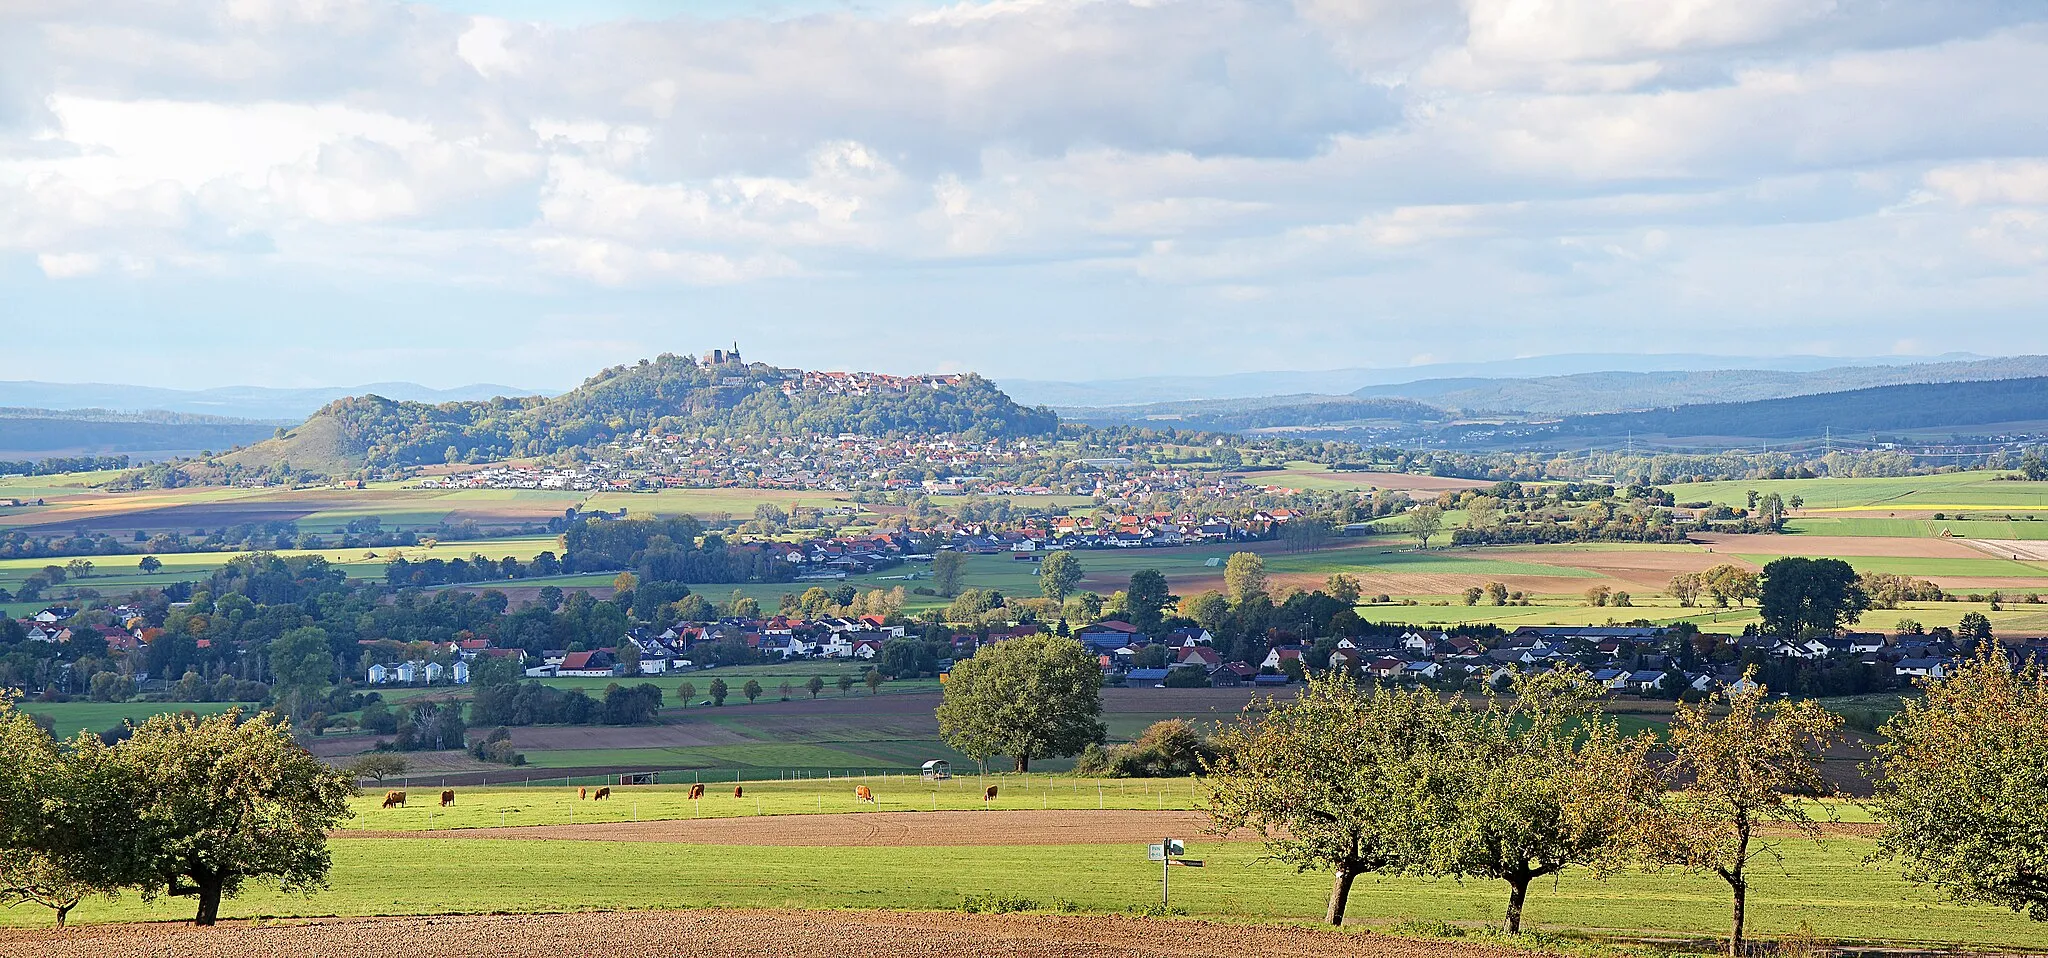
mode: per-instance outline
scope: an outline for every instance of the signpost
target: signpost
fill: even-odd
[[[1148,859],[1162,863],[1162,910],[1169,906],[1170,882],[1170,870],[1175,864],[1185,867],[1203,867],[1204,861],[1184,858],[1186,851],[1184,842],[1170,837],[1162,839],[1161,843],[1148,845]]]

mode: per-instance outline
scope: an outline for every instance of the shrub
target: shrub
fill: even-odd
[[[990,893],[979,895],[968,895],[963,900],[959,910],[971,914],[1000,914],[1038,910],[1040,906],[1038,902],[1027,898]]]

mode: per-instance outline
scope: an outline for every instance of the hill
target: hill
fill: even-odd
[[[535,391],[494,384],[474,384],[441,390],[404,381],[347,386],[300,388],[233,386],[194,390],[102,383],[57,383],[30,381],[0,381],[0,406],[31,406],[60,410],[154,410],[262,420],[298,422],[332,401],[351,396],[376,395],[398,400],[438,403],[489,399],[496,396],[531,394]]]
[[[1475,414],[1513,414],[1542,417],[1633,411],[1678,406],[1764,400],[1903,384],[1981,381],[2048,376],[2048,356],[2021,356],[1976,361],[1887,366],[1856,365],[1809,371],[1742,369],[1651,371],[1604,371],[1529,378],[1444,378],[1362,387],[1351,394],[1361,398],[1406,398]]]
[[[1899,385],[1751,402],[1691,405],[1653,411],[1569,417],[1555,424],[1550,431],[1560,437],[1591,437],[1750,438],[1774,440],[1816,439],[1828,434],[1845,437],[1913,433],[1941,434],[2004,431],[1995,427],[2048,421],[2048,376],[2020,379]]]
[[[1452,418],[1444,410],[1409,399],[1301,395],[1248,399],[1205,400],[1132,406],[1059,408],[1062,418],[1092,425],[1132,424],[1200,430],[1233,431],[1374,422],[1413,424],[1439,422]]]
[[[607,441],[642,430],[689,436],[710,435],[791,436],[848,433],[876,436],[947,433],[975,440],[1053,434],[1059,421],[1050,409],[1021,407],[987,380],[972,374],[954,377],[867,377],[865,385],[846,386],[847,380],[754,363],[701,364],[687,357],[667,356],[604,370],[568,393],[553,398],[523,397],[429,404],[370,395],[336,400],[285,434],[209,461],[178,466],[192,479],[213,480],[290,473],[336,477],[397,468],[547,455]]]
[[[163,412],[123,413],[101,409],[61,410],[38,408],[0,408],[0,461],[21,461],[88,456],[126,455],[132,458],[165,458],[256,442],[272,435],[278,423],[223,417]]]

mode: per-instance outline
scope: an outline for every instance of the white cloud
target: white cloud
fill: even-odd
[[[774,315],[811,333],[797,341],[867,349],[815,314],[935,323],[956,308],[1036,323],[1044,343],[999,353],[1017,364],[1052,359],[1060,336],[1168,344],[1252,318],[1344,348],[1420,350],[1424,326],[1469,323],[1492,348],[1531,348],[1538,330],[1623,328],[1659,311],[1715,329],[1837,323],[1852,303],[1883,322],[1944,301],[1952,330],[1997,340],[2010,313],[2048,296],[2048,100],[2048,15],[1990,1],[1941,5],[1940,15],[1882,0],[1294,0],[969,0],[926,12],[539,25],[383,0],[230,0],[186,5],[113,0],[98,4],[13,4],[0,11],[0,250],[69,288],[204,275],[215,289],[255,288],[279,274],[443,305],[436,317],[497,295],[595,297],[628,314],[671,294],[713,298],[726,316]],[[947,355],[964,355],[982,331],[948,327]],[[1186,314],[1149,332],[1122,319]],[[1197,362],[1255,361],[1222,348]],[[937,349],[908,334],[888,349]]]

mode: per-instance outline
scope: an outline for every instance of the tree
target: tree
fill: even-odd
[[[1497,581],[1489,583],[1486,587],[1486,593],[1492,605],[1497,606],[1506,606],[1510,596],[1510,591],[1505,584]]]
[[[1965,614],[1960,618],[1956,631],[1958,637],[1980,640],[1989,640],[1994,636],[1991,621],[1982,613],[1973,611]]]
[[[1702,576],[1698,573],[1682,573],[1671,578],[1666,590],[1667,595],[1678,600],[1681,607],[1691,607],[1695,605],[1702,591]]]
[[[805,684],[804,689],[808,691],[811,697],[815,700],[825,686],[824,680],[819,676],[813,675]]]
[[[1075,755],[1089,744],[1100,744],[1106,730],[1099,717],[1101,677],[1096,658],[1074,639],[1041,634],[1000,641],[983,646],[971,657],[955,664],[943,688],[942,701],[936,711],[942,737],[949,745],[983,763],[992,755],[1010,755],[1018,772],[1027,772],[1032,758]]]
[[[2039,921],[2048,921],[2048,830],[2042,829],[2044,796],[2048,796],[2048,674],[2037,660],[2017,669],[1989,643],[1984,643],[1973,660],[1963,662],[1945,678],[1926,683],[1924,699],[1906,698],[1902,710],[1884,725],[1875,760],[1867,767],[1875,787],[1874,807],[1882,827],[1879,855],[1901,864],[1906,879],[1932,885],[1954,901],[2005,906]]]
[[[91,577],[94,570],[94,563],[90,560],[82,557],[70,559],[66,564],[65,570],[71,579],[80,580]]]
[[[1450,759],[1449,786],[1436,794],[1430,871],[1438,874],[1487,877],[1507,882],[1510,891],[1505,920],[1509,934],[1518,933],[1530,883],[1576,865],[1606,872],[1625,862],[1632,828],[1657,786],[1648,755],[1655,736],[1623,738],[1595,703],[1603,690],[1580,672],[1563,670],[1515,678],[1511,704],[1492,697],[1485,711],[1456,710],[1451,713],[1462,725]]]
[[[752,679],[748,679],[741,689],[743,693],[751,705],[763,692],[763,688],[757,680]]]
[[[1044,597],[1056,603],[1063,603],[1067,597],[1079,584],[1084,574],[1078,557],[1068,550],[1058,550],[1050,553],[1041,560],[1038,578],[1041,591]]]
[[[1463,604],[1467,606],[1476,606],[1484,594],[1484,590],[1479,587],[1469,587],[1463,591],[1462,596]]]
[[[1355,605],[1362,593],[1362,585],[1356,576],[1348,573],[1333,573],[1326,580],[1323,591],[1347,607]]]
[[[0,692],[0,905],[32,903],[53,909],[57,927],[65,927],[69,912],[88,894],[108,889],[96,887],[65,866],[65,861],[52,853],[52,845],[77,836],[60,815],[51,815],[51,805],[66,798],[66,760],[51,737],[28,715],[14,710],[9,693]]]
[[[289,701],[292,714],[301,715],[317,701],[332,676],[334,663],[327,632],[319,627],[307,626],[289,630],[271,643],[269,649],[270,667],[276,681],[280,702]]]
[[[612,585],[615,593],[631,593],[639,587],[639,577],[632,571],[622,571],[615,576]]]
[[[850,674],[843,673],[836,679],[836,686],[843,696],[847,695],[857,682]]]
[[[623,676],[636,676],[640,674],[641,654],[639,646],[630,639],[622,639],[613,650],[618,673]]]
[[[692,682],[685,681],[680,684],[677,691],[678,699],[684,708],[689,708],[697,692],[696,688]]]
[[[346,767],[345,771],[354,779],[362,779],[367,778],[380,783],[387,778],[404,775],[409,766],[404,758],[386,753],[377,753],[364,756]]]
[[[1240,606],[1256,597],[1266,596],[1268,578],[1262,557],[1253,552],[1238,552],[1229,557],[1225,567],[1225,593],[1233,606]]]
[[[1163,574],[1156,570],[1144,569],[1131,574],[1126,592],[1126,616],[1142,635],[1158,636],[1163,620],[1162,610],[1170,598],[1167,581]]]
[[[274,878],[285,891],[307,891],[325,886],[330,863],[325,832],[351,816],[346,799],[357,790],[346,774],[323,764],[292,741],[289,724],[267,712],[245,722],[239,708],[216,716],[158,715],[145,720],[120,746],[92,746],[93,738],[79,739],[85,764],[106,763],[119,771],[131,790],[128,795],[141,834],[123,864],[130,872],[128,884],[198,899],[195,925],[214,925],[222,899],[236,896],[248,879]]]
[[[162,569],[163,563],[156,556],[148,555],[139,560],[138,567],[144,574],[153,575]]]
[[[1720,875],[1733,894],[1732,922],[1727,955],[1741,957],[1746,915],[1747,867],[1760,856],[1777,857],[1779,825],[1818,840],[1821,830],[1800,798],[1826,795],[1830,790],[1819,769],[1823,751],[1842,721],[1812,701],[1771,701],[1752,671],[1726,695],[1727,715],[1717,717],[1708,701],[1679,705],[1671,726],[1670,745],[1675,759],[1665,768],[1673,785],[1684,789],[1667,793],[1643,819],[1638,843],[1649,862]]]
[[[862,680],[872,695],[877,694],[880,687],[888,677],[879,670],[871,667],[864,674]]]
[[[722,706],[729,693],[728,687],[722,678],[714,678],[709,687],[709,694],[714,706]]]
[[[1760,595],[1760,608],[1764,626],[1770,633],[1785,637],[1809,635],[1831,635],[1847,624],[1855,622],[1869,607],[1869,598],[1862,588],[1854,568],[1840,559],[1788,557],[1774,560],[1764,567]]]
[[[1230,614],[1229,599],[1212,589],[1196,595],[1184,598],[1180,604],[1179,611],[1180,615],[1195,622],[1204,629],[1214,633],[1221,629]]]
[[[1440,533],[1444,524],[1442,510],[1435,505],[1425,504],[1413,508],[1408,514],[1407,529],[1410,536],[1416,539],[1421,547],[1426,549],[1430,539]]]
[[[792,696],[796,690],[794,684],[787,680],[780,682],[778,689],[781,701],[788,701]]]
[[[1431,691],[1366,690],[1342,675],[1327,673],[1311,677],[1292,701],[1268,700],[1266,713],[1255,717],[1251,711],[1216,736],[1218,755],[1206,779],[1208,810],[1219,832],[1245,828],[1259,832],[1273,857],[1302,871],[1330,867],[1335,873],[1326,913],[1329,924],[1341,925],[1353,881],[1361,874],[1420,870],[1428,861],[1426,803],[1436,782],[1434,765],[1452,744],[1451,707]]]
[[[1723,563],[1702,573],[1702,586],[1708,595],[1714,599],[1717,607],[1727,608],[1731,602],[1740,605],[1747,600],[1757,598],[1760,591],[1759,578],[1757,574],[1734,564]]]
[[[933,587],[941,596],[952,597],[958,595],[962,588],[962,577],[966,558],[964,554],[949,550],[937,552],[933,557],[932,565]]]

